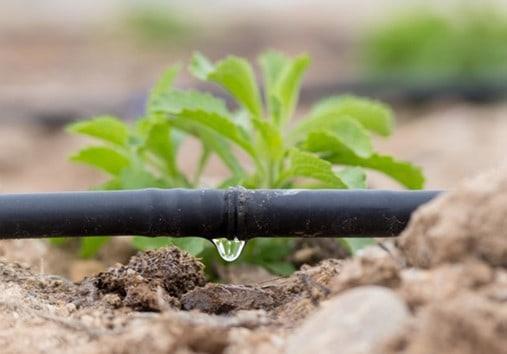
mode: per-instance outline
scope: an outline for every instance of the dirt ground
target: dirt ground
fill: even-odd
[[[174,248],[168,248],[139,254],[124,262],[73,283],[63,277],[40,272],[37,261],[31,267],[11,261],[13,240],[0,243],[0,343],[3,353],[210,353],[387,353],[391,354],[448,353],[507,353],[507,171],[499,169],[468,181],[418,210],[405,231],[395,242],[387,241],[366,249],[354,258],[343,260],[328,259],[313,267],[304,266],[289,278],[275,278],[250,285],[210,283],[204,277],[203,266],[198,260]]]

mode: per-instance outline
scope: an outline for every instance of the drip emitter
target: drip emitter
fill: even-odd
[[[225,237],[229,239],[247,240],[256,237],[297,237],[374,236],[383,237],[396,236],[405,228],[413,211],[436,196],[438,191],[341,190],[250,190],[237,187],[224,190],[214,189],[153,189],[118,191],[63,192],[57,193],[15,194],[0,195],[0,238],[33,238],[63,236],[76,237],[103,235],[129,235],[160,236],[169,235],[175,237],[198,236],[210,239]]]

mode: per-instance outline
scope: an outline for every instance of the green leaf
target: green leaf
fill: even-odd
[[[215,70],[215,66],[210,60],[200,53],[196,52],[191,59],[191,63],[189,67],[189,71],[197,78],[201,80],[206,81],[211,73]]]
[[[181,68],[180,65],[174,65],[169,68],[163,73],[161,78],[159,79],[150,92],[147,103],[147,110],[149,113],[153,113],[154,107],[155,102],[159,99],[161,95],[165,94],[171,91],[174,80],[178,74]]]
[[[275,160],[282,158],[284,151],[284,145],[280,130],[269,121],[261,119],[253,119],[252,122],[254,126],[259,133],[263,140],[265,149],[269,156]]]
[[[256,264],[272,262],[273,261],[278,261],[286,259],[291,253],[293,249],[293,240],[290,238],[256,238],[251,240],[246,244],[242,254],[239,259],[245,262]]]
[[[245,59],[234,56],[230,56],[214,65],[206,58],[200,54],[195,54],[190,67],[190,71],[197,77],[201,79],[217,83],[223,87],[240,103],[254,116],[258,117],[262,115],[262,107],[259,93],[252,67]]]
[[[367,188],[366,178],[366,174],[362,168],[358,167],[351,167],[349,168],[345,168],[340,171],[336,173],[347,186],[348,188],[353,189],[363,189]]]
[[[138,189],[152,187],[156,187],[161,188],[165,187],[163,183],[146,170],[139,168],[127,167],[120,172],[119,177],[119,181],[121,185],[122,189]]]
[[[191,121],[208,128],[214,131],[224,138],[228,139],[234,142],[252,156],[256,155],[255,149],[251,143],[247,133],[243,128],[227,118],[216,113],[199,110],[184,110],[180,113],[172,116],[170,123],[177,127],[184,127],[184,121]]]
[[[353,255],[354,255],[360,250],[368,246],[373,245],[377,242],[372,238],[361,237],[357,237],[355,238],[341,238],[346,244],[350,250]]]
[[[100,169],[113,175],[117,175],[125,168],[129,166],[129,159],[123,154],[113,149],[102,146],[91,146],[93,147],[88,147],[81,150],[76,154],[70,157],[71,161],[87,164]]]
[[[172,244],[186,251],[192,255],[197,256],[209,245],[207,240],[203,238],[197,237],[187,237],[183,238],[172,238]]]
[[[229,143],[218,133],[214,130],[198,122],[178,118],[170,121],[175,127],[195,136],[210,150],[217,154],[217,155],[232,172],[236,176],[242,176],[244,172]]]
[[[263,77],[265,94],[266,102],[269,102],[269,97],[273,96],[276,89],[277,83],[280,75],[289,62],[289,58],[282,54],[276,51],[268,51],[259,56],[259,63],[262,71]]]
[[[300,55],[291,59],[277,52],[270,51],[262,55],[259,59],[264,79],[266,95],[266,99],[272,116],[277,125],[288,118],[292,115],[298,100],[300,86],[303,75],[310,63],[310,58],[306,55]]]
[[[233,155],[228,145],[220,141],[220,136],[230,139],[252,155],[255,156],[255,150],[250,142],[246,131],[232,120],[230,113],[227,109],[223,101],[211,95],[193,91],[172,91],[171,93],[163,96],[155,105],[157,112],[166,113],[170,115],[170,124],[178,128],[198,136],[203,140],[206,146],[217,153],[231,170],[236,173],[242,171],[239,164]],[[200,125],[209,129],[199,129]]]
[[[202,149],[200,158],[199,158],[195,173],[193,178],[194,184],[198,185],[199,182],[209,161],[211,154],[211,150],[203,141],[202,145]]]
[[[373,147],[371,141],[370,136],[360,123],[352,119],[345,117],[329,123],[327,127],[323,123],[320,129],[316,130],[308,130],[306,134],[314,132],[323,131],[329,134],[331,134],[350,150],[360,157],[370,157],[373,153]]]
[[[259,63],[263,74],[264,90],[265,101],[274,122],[280,122],[282,113],[282,103],[276,93],[277,87],[277,83],[281,73],[286,66],[288,66],[289,58],[279,52],[273,51],[268,51],[259,56]]]
[[[242,254],[238,260],[238,261],[252,264],[257,264],[267,269],[272,273],[285,276],[294,272],[294,266],[289,262],[287,260],[293,250],[294,240],[290,238],[278,238],[274,239],[268,238],[257,238],[252,240],[251,240],[246,244]]]
[[[245,186],[244,185],[243,180],[243,176],[238,175],[234,175],[234,176],[228,178],[219,183],[217,187],[219,189],[225,189],[225,188],[241,185]]]
[[[132,239],[132,245],[137,249],[143,251],[164,247],[172,244],[172,239],[169,237],[152,237],[134,236]]]
[[[368,168],[382,172],[400,183],[410,189],[421,189],[424,185],[424,177],[420,168],[413,165],[407,162],[396,160],[389,156],[374,154],[367,158],[363,158],[357,155],[340,141],[335,135],[324,132],[314,132],[309,134],[307,139],[304,144],[304,148],[309,151],[317,153],[323,158],[331,163],[336,164],[360,167]]]
[[[267,262],[259,264],[261,265],[270,271],[271,273],[282,276],[289,276],[296,271],[296,270],[295,266],[291,263],[287,261],[275,261],[271,262]]]
[[[349,155],[348,157],[339,155],[330,156],[326,159],[332,163],[336,163],[361,166],[367,168],[379,171],[389,176],[403,185],[407,188],[412,189],[420,189],[424,187],[425,179],[421,169],[418,167],[408,162],[397,160],[390,156],[375,154],[365,159],[359,160]]]
[[[319,122],[315,121],[314,124],[300,124],[289,136],[289,140],[293,142],[298,142],[306,138],[309,133],[323,131],[334,135],[340,142],[357,155],[361,157],[368,157],[373,154],[373,149],[370,137],[368,133],[359,122],[349,117],[328,117],[329,119],[322,120]]]
[[[283,108],[283,114],[281,118],[283,122],[293,115],[293,113],[298,100],[300,87],[303,75],[310,63],[310,58],[306,55],[301,55],[289,61],[291,62],[285,67],[277,81],[276,87],[274,94],[279,98]]]
[[[48,239],[51,245],[56,246],[62,246],[69,242],[70,240],[69,238],[63,237],[53,237]]]
[[[199,110],[217,114],[226,117],[230,117],[231,114],[228,110],[224,101],[210,94],[192,90],[173,90],[171,91],[157,97],[159,98],[153,100],[152,108],[154,112],[171,113],[175,114],[180,113],[184,110]]]
[[[288,170],[282,173],[282,175],[276,185],[283,185],[283,183],[293,178],[304,177],[314,179],[324,183],[329,186],[340,188],[345,188],[348,186],[333,171],[331,163],[318,157],[317,155],[299,150],[294,148],[289,152],[289,163]]]
[[[329,121],[335,121],[341,118],[351,118],[356,120],[367,129],[383,136],[387,136],[391,134],[393,127],[393,115],[389,107],[377,101],[351,96],[340,96],[325,99],[318,103],[311,111],[308,118],[303,120],[296,130],[314,130],[311,128],[321,125],[327,125]]]
[[[152,124],[148,131],[145,142],[145,146],[147,150],[155,155],[163,161],[164,161],[168,173],[173,177],[179,174],[176,161],[176,153],[178,146],[173,140],[173,135],[168,121],[164,120],[164,121]]]
[[[128,127],[120,119],[110,116],[100,116],[87,120],[71,124],[66,128],[69,132],[86,135],[95,138],[102,140],[106,142],[121,146],[125,145],[128,139]]]
[[[122,186],[120,181],[118,177],[115,177],[106,182],[101,184],[102,185],[95,186],[90,189],[94,190],[118,190],[122,189]]]
[[[107,236],[96,236],[94,237],[87,237],[81,239],[80,248],[80,254],[81,258],[90,258],[94,257],[97,253],[111,238]]]
[[[182,249],[195,256],[199,254],[206,248],[207,244],[207,240],[202,238],[194,237],[179,238],[163,237],[151,237],[133,236],[133,246],[140,250],[146,250],[155,249],[172,245],[176,246]]]

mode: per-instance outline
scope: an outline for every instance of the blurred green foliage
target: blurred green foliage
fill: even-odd
[[[121,22],[125,30],[135,38],[142,43],[160,45],[169,45],[174,42],[180,42],[189,38],[196,30],[195,26],[188,16],[180,11],[162,5],[158,6],[152,5],[150,6],[136,6],[125,11],[122,16]]]
[[[478,4],[474,6],[468,6],[444,13],[423,9],[417,9],[399,14],[388,21],[373,28],[363,40],[361,55],[365,71],[369,77],[421,82],[451,80],[455,82],[465,82],[507,79],[507,15],[499,9]]]

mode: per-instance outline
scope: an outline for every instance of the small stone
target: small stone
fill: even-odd
[[[321,308],[307,319],[287,340],[287,354],[299,354],[308,353],[331,354],[339,353],[356,354],[368,353],[372,352],[389,337],[398,333],[409,318],[409,313],[406,306],[399,296],[389,289],[377,286],[363,286],[346,291],[322,304]]]

